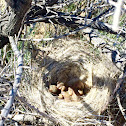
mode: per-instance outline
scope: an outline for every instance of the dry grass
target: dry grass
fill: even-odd
[[[99,116],[106,110],[109,103],[110,97],[115,87],[115,83],[120,72],[117,69],[106,57],[97,50],[95,50],[86,42],[78,40],[59,40],[53,42],[49,45],[43,49],[44,48],[39,48],[40,50],[34,56],[33,65],[32,67],[37,69],[29,72],[30,77],[27,87],[26,84],[28,82],[22,83],[22,95],[33,105],[39,108],[40,111],[46,112],[51,115],[58,120],[60,124],[64,126],[77,125],[88,125],[92,124],[101,125],[111,125],[113,120],[109,121],[108,117],[104,120],[101,121]],[[72,101],[68,102],[63,99],[59,99],[57,95],[52,95],[48,89],[50,84],[55,84],[59,82],[67,83],[72,82],[75,80],[80,80],[84,83],[91,88],[89,92],[82,96],[77,96],[81,99],[78,101]]]
[[[3,12],[6,7],[6,4],[5,0],[0,0],[0,11]]]

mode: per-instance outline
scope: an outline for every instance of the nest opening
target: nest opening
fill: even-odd
[[[61,64],[57,67],[54,67],[51,71],[50,73],[50,77],[48,85],[47,84],[49,92],[51,92],[52,95],[57,97],[58,95],[58,99],[64,99],[66,101],[70,102],[74,101],[74,102],[82,100],[80,96],[84,96],[85,95],[90,91],[90,87],[85,83],[87,80],[87,70],[83,68],[83,70],[81,65],[73,62],[66,62],[64,63],[59,63]]]

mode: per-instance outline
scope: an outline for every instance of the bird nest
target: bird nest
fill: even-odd
[[[104,113],[108,106],[110,101],[110,97],[115,87],[116,80],[120,73],[117,69],[112,63],[109,59],[108,59],[96,49],[94,49],[91,45],[86,42],[78,40],[59,40],[55,41],[48,45],[44,49],[38,48],[32,50],[33,57],[32,66],[33,70],[29,74],[29,86],[22,86],[22,93],[25,98],[33,105],[39,108],[40,111],[45,112],[57,119],[59,124],[66,126],[73,125],[111,125],[111,121],[110,123],[108,117],[99,116]]]

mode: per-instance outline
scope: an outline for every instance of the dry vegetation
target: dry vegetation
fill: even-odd
[[[55,126],[124,126],[126,118],[125,112],[126,104],[125,96],[126,98],[125,74],[124,69],[125,61],[118,65],[118,60],[116,64],[115,58],[121,60],[117,56],[113,57],[114,51],[118,51],[120,56],[125,56],[124,49],[125,51],[125,39],[119,34],[116,35],[108,34],[103,31],[98,31],[91,28],[83,29],[82,31],[76,32],[76,28],[67,27],[65,24],[56,24],[50,18],[48,23],[46,22],[40,22],[28,24],[29,25],[24,24],[24,28],[21,32],[17,45],[23,57],[24,61],[23,71],[21,83],[17,85],[19,88],[15,99],[5,123],[7,125],[18,125]],[[18,68],[17,59],[10,48],[10,45],[6,45],[3,49],[0,50],[1,61],[0,68],[0,109],[1,111],[9,98],[9,91],[13,86],[13,81],[16,76],[16,69]],[[74,15],[75,13],[79,16],[88,18],[90,10],[92,12],[91,19],[95,18],[101,12],[101,8],[106,10],[111,5],[107,5],[103,2],[91,1],[79,1],[67,5],[67,3],[59,1],[59,6],[61,3],[62,7],[58,8],[52,13],[56,11],[69,12]],[[0,0],[1,13],[5,12],[6,4],[5,6],[4,0]],[[112,23],[112,16],[108,17],[101,17],[100,20]],[[120,26],[124,25],[125,15],[126,14],[122,13],[122,21]],[[68,21],[73,19],[66,18]],[[64,39],[63,37],[67,35]],[[71,32],[74,31],[74,34]]]
[[[34,53],[33,58],[33,68],[37,70],[27,71],[30,77],[29,84],[26,86],[27,81],[25,82],[22,81],[22,89],[21,87],[22,96],[26,98],[29,103],[37,107],[40,111],[45,112],[45,111],[50,115],[56,119],[57,119],[58,123],[65,126],[68,125],[90,125],[93,123],[97,125],[108,125],[112,124],[117,125],[121,123],[116,121],[114,117],[114,113],[111,113],[111,110],[107,109],[109,104],[111,108],[110,101],[112,95],[116,85],[116,81],[120,74],[119,70],[114,66],[112,62],[107,59],[105,55],[101,54],[102,53],[97,54],[97,51],[94,51],[92,46],[85,41],[75,40],[70,39],[66,40],[62,40],[54,41],[43,50],[42,48],[36,49]],[[112,114],[111,121],[109,119],[109,115],[106,115],[105,111],[108,111],[107,114],[110,113]],[[77,93],[77,89],[83,92],[80,97]],[[57,85],[57,89],[62,89],[60,90],[55,90]],[[117,115],[122,119],[121,115]],[[48,125],[52,125],[51,121]],[[82,82],[81,84],[78,82]],[[43,122],[46,123],[48,122]]]
[[[0,2],[0,6],[1,10],[0,8],[1,12],[3,12],[6,6],[5,0],[1,0]]]

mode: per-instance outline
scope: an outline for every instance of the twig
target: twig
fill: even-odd
[[[18,122],[25,122],[29,121],[30,122],[34,121],[37,115],[33,115],[23,114],[20,114],[16,115],[8,115],[8,118],[10,118]]]
[[[16,44],[15,43],[14,37],[10,36],[9,35],[9,39],[11,44],[12,49],[14,53],[18,59],[18,67],[16,71],[16,75],[12,90],[10,91],[10,95],[9,99],[6,104],[1,113],[1,115],[0,126],[3,126],[4,122],[10,111],[10,109],[14,101],[14,99],[16,95],[18,89],[21,79],[22,72],[23,70],[22,65],[23,67],[23,59],[21,54],[18,49]]]
[[[105,2],[110,4],[111,5],[116,6],[116,2],[115,2],[111,0],[104,0]]]
[[[121,87],[123,83],[125,78],[126,78],[126,72],[121,79],[120,77],[116,85],[116,88],[114,89],[113,96],[114,96],[119,93]]]
[[[47,118],[52,121],[58,123],[58,121],[53,117],[49,115],[47,115],[47,114],[40,111],[38,111],[40,110],[34,107],[36,106],[33,106],[27,102],[24,98],[17,96],[16,96],[18,99],[26,105],[33,110],[34,110],[39,114],[44,117]]]
[[[118,31],[119,27],[118,29],[119,25],[119,21],[121,12],[121,8],[123,4],[123,0],[118,0],[118,1],[115,6],[115,11],[113,17],[113,24],[112,28],[114,31]]]
[[[104,14],[104,12],[102,13],[97,17],[92,20],[93,19],[89,19],[74,15],[72,15],[68,13],[60,13],[56,11],[53,12],[51,9],[51,12],[47,15],[46,16],[42,15],[39,16],[39,14],[38,14],[38,18],[30,18],[30,17],[23,23],[25,24],[29,24],[39,22],[51,23],[48,21],[50,20],[55,24],[64,25],[62,26],[70,27],[75,29],[82,26],[86,26],[91,28],[100,30],[105,31],[109,33],[115,34],[119,34],[117,33],[121,30],[120,29],[119,27],[117,31],[115,31],[111,28],[113,27],[108,24],[97,20],[98,19]],[[121,31],[120,36],[126,37],[125,36],[125,32]],[[112,6],[110,10],[113,8]],[[107,11],[109,11],[108,9]]]
[[[116,95],[116,96],[118,104],[118,105],[123,116],[126,121],[126,117],[125,110],[122,106],[120,101],[119,94]]]
[[[86,125],[100,125],[113,126],[109,121],[104,120],[92,119],[88,119],[86,118],[81,121],[85,121],[83,122],[79,122],[73,123],[73,125],[71,126],[75,126]]]
[[[0,73],[0,75],[1,77],[3,73],[9,66],[10,68],[10,62],[12,61],[9,61],[7,65],[4,67]]]
[[[124,80],[126,78],[126,73],[124,73],[123,77],[118,79],[115,89],[114,89],[113,94],[111,95],[110,100],[109,102],[111,102],[116,97],[117,98],[117,102],[118,102],[119,107],[121,109],[121,112],[124,112],[124,111],[122,111],[122,110],[125,110],[120,107],[121,103],[120,103],[120,99],[118,98],[119,97],[118,94],[119,94],[121,88],[124,82]],[[125,115],[125,117],[126,117],[126,115],[124,113],[121,113]],[[125,119],[126,119],[126,118]]]

